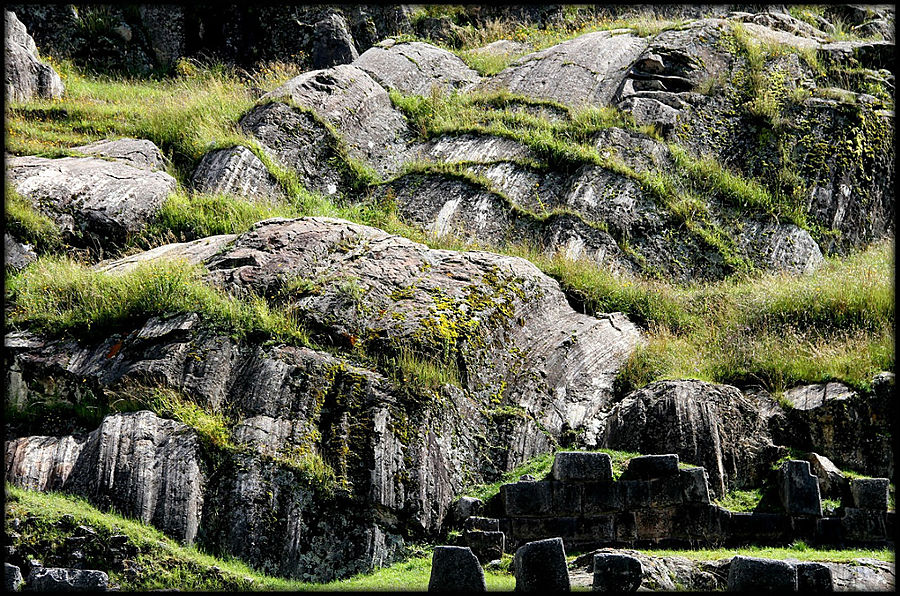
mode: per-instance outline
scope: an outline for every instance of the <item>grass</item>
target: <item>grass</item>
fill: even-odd
[[[894,563],[896,554],[890,549],[830,549],[812,548],[800,540],[787,547],[742,546],[737,548],[696,549],[686,550],[662,549],[638,549],[643,553],[651,556],[664,557],[678,556],[697,561],[717,560],[740,555],[771,559],[796,559],[802,561],[812,561],[846,563],[853,563],[859,559],[868,558]]]
[[[262,298],[237,299],[202,282],[200,269],[179,261],[163,261],[144,264],[131,271],[120,274],[109,274],[93,270],[65,257],[42,257],[29,267],[6,278],[7,322],[15,328],[26,326],[53,333],[67,333],[71,335],[102,334],[131,322],[140,321],[149,316],[196,313],[213,324],[239,337],[256,333],[300,345],[310,345],[307,333],[299,324],[285,313],[271,309]]]
[[[8,181],[5,187],[5,220],[8,231],[20,241],[31,244],[40,251],[46,251],[61,248],[61,235],[58,226],[48,217],[38,212],[29,200],[21,196]]]
[[[211,556],[196,546],[184,547],[151,526],[119,515],[114,512],[101,511],[81,497],[61,493],[29,491],[6,483],[6,525],[15,517],[26,522],[20,532],[19,551],[30,553],[49,565],[60,553],[65,537],[73,533],[65,527],[85,525],[96,529],[101,545],[113,535],[124,534],[137,551],[128,566],[139,571],[130,573],[110,568],[110,562],[102,551],[94,552],[88,547],[84,548],[88,568],[108,571],[111,581],[125,591],[143,591],[161,589],[188,591],[341,591],[426,590],[430,574],[431,549],[420,549],[408,559],[366,574],[328,583],[312,583],[275,577],[258,572],[239,560]],[[515,579],[507,573],[488,570],[485,574],[489,590],[497,591],[512,590]],[[69,514],[73,518],[67,525],[61,518]]]

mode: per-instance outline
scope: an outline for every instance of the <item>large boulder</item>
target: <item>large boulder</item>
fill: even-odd
[[[151,141],[144,139],[123,138],[111,140],[102,140],[84,145],[73,147],[72,150],[87,155],[101,157],[118,160],[137,168],[152,170],[164,170],[166,166],[166,161],[159,148]]]
[[[434,551],[428,588],[428,592],[479,592],[486,591],[486,585],[483,571],[479,562],[470,548],[454,546],[437,546]]]
[[[774,445],[768,431],[767,418],[758,400],[744,395],[736,387],[689,380],[655,382],[631,393],[588,425],[592,438],[590,445],[649,454],[676,453],[682,460],[705,467],[709,475],[710,490],[719,497],[731,488],[756,485],[764,480],[768,472],[768,465],[777,459],[780,452]]]
[[[481,86],[485,89],[507,89],[511,92],[537,98],[553,100],[568,105],[577,106],[610,104],[623,79],[623,72],[628,68],[647,46],[647,41],[622,30],[589,33],[540,51],[523,56],[495,76],[485,79]]]
[[[564,545],[561,538],[553,538],[526,543],[518,548],[514,556],[513,565],[515,572],[517,592],[542,592],[546,593],[565,592],[570,591],[570,580],[566,561]]]
[[[116,244],[124,242],[128,235],[140,232],[157,213],[168,195],[176,189],[176,179],[164,172],[141,169],[116,160],[111,161],[93,157],[67,157],[55,159],[28,156],[8,158],[6,165],[7,178],[21,195],[29,199],[37,209],[55,221],[73,244],[92,247],[100,246],[102,250],[108,250],[110,242]]]
[[[311,110],[337,130],[352,156],[366,163],[382,174],[398,170],[403,163],[407,144],[413,138],[405,117],[393,106],[387,91],[363,70],[356,66],[344,64],[329,69],[309,71],[290,80],[262,97],[261,101],[287,101]]]
[[[341,64],[351,63],[358,58],[359,54],[355,45],[347,23],[343,16],[333,13],[313,24],[313,37],[310,54],[310,58],[313,68],[326,68]]]
[[[842,468],[873,476],[893,477],[893,453],[890,428],[895,408],[889,392],[860,393],[841,383],[831,383],[796,386],[784,392],[783,397],[790,406],[783,415],[772,419],[772,439],[781,444],[823,455]]]
[[[479,75],[465,64],[460,58],[448,51],[423,42],[394,43],[393,40],[386,40],[365,51],[353,64],[367,73],[386,88],[398,90],[405,94],[428,96],[434,87],[445,92],[456,90],[463,90],[476,84],[480,79]]]
[[[195,314],[151,318],[98,336],[50,339],[26,332],[8,335],[10,404],[24,410],[52,391],[55,401],[97,400],[99,408],[150,383],[181,392],[210,412],[230,412],[229,435],[243,449],[219,462],[215,483],[207,479],[197,537],[204,544],[253,561],[273,572],[325,580],[366,570],[376,561],[388,561],[405,539],[439,534],[455,496],[474,477],[493,479],[532,456],[549,451],[567,428],[578,428],[590,413],[610,402],[615,373],[640,340],[637,329],[620,313],[591,318],[573,311],[556,283],[525,260],[486,253],[435,250],[372,228],[326,218],[262,221],[247,233],[161,247],[102,266],[109,274],[120,274],[158,259],[181,259],[206,266],[206,281],[238,296],[255,294],[291,309],[318,345],[330,345],[336,354],[249,337],[240,339]],[[97,481],[77,471],[88,450],[74,428],[55,432],[68,438],[38,438],[21,429],[8,461],[32,462],[8,468],[8,477],[43,489],[81,487]],[[323,458],[347,496],[326,498],[298,471],[277,462],[293,460],[299,452]],[[430,366],[448,375],[428,388],[408,380]],[[399,366],[412,353],[412,368]],[[297,534],[316,538],[296,542]]]
[[[85,591],[90,592],[107,590],[109,583],[109,576],[104,571],[63,568],[46,568],[42,567],[32,571],[29,575],[27,584],[29,589],[35,591]]]
[[[35,42],[13,12],[5,11],[5,57],[6,95],[8,101],[25,101],[36,98],[50,99],[61,97],[65,91],[62,80],[52,67],[39,60]]]

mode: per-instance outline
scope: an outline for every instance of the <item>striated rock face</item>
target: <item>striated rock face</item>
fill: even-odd
[[[20,194],[31,200],[37,209],[54,220],[75,244],[83,246],[106,240],[116,243],[124,241],[127,235],[138,231],[156,214],[169,193],[175,190],[176,180],[165,172],[144,170],[118,161],[109,161],[93,157],[83,158],[69,157],[54,159],[27,156],[8,158],[6,165],[8,180]]]
[[[133,510],[215,549],[250,558],[266,569],[296,577],[336,578],[389,559],[405,539],[433,535],[441,529],[454,496],[470,478],[490,478],[551,447],[565,429],[576,428],[610,401],[615,372],[640,339],[637,329],[619,312],[595,318],[573,312],[555,282],[525,260],[486,253],[434,250],[372,228],[325,218],[264,221],[245,234],[174,245],[104,265],[108,272],[124,271],[151,259],[178,258],[206,265],[208,281],[236,294],[252,293],[289,304],[320,344],[340,346],[361,357],[360,364],[318,350],[233,339],[192,315],[153,319],[102,338],[48,340],[26,333],[8,335],[10,387],[15,388],[15,403],[23,407],[50,391],[63,401],[106,400],[132,393],[135,386],[162,385],[184,393],[207,411],[232,413],[231,437],[250,452],[226,457],[214,482],[201,473],[202,515],[196,516],[190,499],[162,514],[129,493],[155,480],[136,475],[122,462],[141,445],[116,414],[87,439],[22,437],[8,444],[16,464],[6,474],[44,488],[60,486],[106,503],[114,487]],[[419,395],[398,378],[389,361],[406,353],[457,371],[458,382]],[[326,499],[300,472],[281,462],[305,453],[323,458],[350,492]],[[99,446],[112,431],[127,449],[107,457]],[[110,489],[85,471],[113,470]],[[171,496],[193,494],[194,484],[167,488]],[[173,455],[156,438],[156,457]],[[95,462],[83,471],[79,462]]]
[[[198,450],[198,441],[193,432],[181,423],[160,418],[148,411],[108,416],[99,428],[80,441],[73,437],[24,437],[6,442],[6,479],[25,488],[43,490],[62,490],[86,496],[95,504],[104,508],[112,507],[123,513],[155,526],[187,543],[192,542],[196,536],[201,514],[201,498],[204,480]]]
[[[275,101],[286,99],[311,110],[335,127],[343,140],[347,145],[352,156],[369,164],[382,174],[396,170],[400,167],[407,143],[412,138],[405,118],[393,106],[386,90],[361,69],[353,65],[339,65],[329,69],[306,72],[288,81],[278,88],[264,95],[262,101],[270,100]]]
[[[709,475],[710,489],[715,495],[722,496],[728,490],[736,487],[757,485],[765,478],[769,464],[781,456],[768,433],[766,416],[758,401],[743,394],[735,387],[696,381],[658,381],[631,393],[615,405],[594,424],[588,426],[592,433],[586,436],[589,445],[649,454],[676,453],[684,461],[705,467]]]
[[[61,79],[52,67],[38,60],[36,44],[14,12],[5,11],[5,63],[6,93],[8,101],[24,101],[35,98],[60,98],[64,92],[64,86]]]
[[[469,68],[460,58],[450,52],[422,42],[395,43],[390,40],[376,45],[364,52],[353,64],[364,71],[386,88],[398,90],[406,94],[429,95],[434,87],[446,92],[458,89],[464,90],[480,81],[478,73]]]
[[[893,478],[893,450],[891,444],[891,426],[895,410],[890,390],[876,390],[869,394],[861,394],[840,383],[822,384],[799,386],[785,392],[784,398],[793,405],[773,426],[773,438],[777,441],[821,454],[841,467],[872,476]]]
[[[88,155],[113,159],[120,161],[137,168],[152,170],[160,170],[165,169],[165,159],[157,146],[151,140],[124,138],[113,140],[103,140],[80,146],[73,147],[73,150]]]
[[[192,183],[197,190],[204,192],[237,195],[252,199],[276,199],[282,195],[280,185],[263,163],[252,151],[245,147],[238,146],[232,148],[212,151],[204,155],[193,174]]]
[[[625,71],[646,47],[646,40],[632,36],[626,29],[589,33],[544,50],[523,56],[503,71],[484,81],[481,88],[490,89],[506,88],[513,92],[532,97],[554,100],[567,105],[580,106],[587,104],[609,105]]]

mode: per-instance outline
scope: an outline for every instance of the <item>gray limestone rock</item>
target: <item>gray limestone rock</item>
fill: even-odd
[[[261,104],[250,111],[242,118],[239,124],[242,130],[256,138],[267,153],[283,165],[295,171],[307,188],[332,196],[345,189],[346,181],[337,164],[340,158],[336,140],[323,124],[311,114],[283,103],[274,102]],[[256,179],[262,178],[261,163],[252,170],[257,173]]]
[[[570,583],[562,538],[552,538],[528,543],[518,548],[514,556],[513,564],[515,572],[517,592],[541,592],[545,593],[566,592],[570,590]]]
[[[428,587],[428,592],[482,592],[487,590],[483,571],[478,560],[469,547],[444,546],[438,546],[434,550],[430,577]]]
[[[841,471],[831,460],[824,456],[814,453],[810,453],[806,458],[810,462],[811,472],[817,476],[821,495],[824,498],[829,498],[838,499],[844,496],[848,487],[848,480]]]
[[[75,243],[89,246],[104,239],[114,242],[123,242],[128,234],[139,232],[159,210],[166,198],[176,188],[176,181],[167,173],[136,168],[118,161],[109,161],[92,157],[68,157],[53,159],[26,156],[7,159],[6,170],[8,179],[20,194],[30,200],[36,208],[58,223],[63,231],[69,234]]]
[[[643,571],[643,567],[639,559],[625,554],[595,554],[594,560],[592,591],[621,592],[634,592],[641,586]]]
[[[260,159],[248,148],[241,146],[231,148],[215,150],[204,155],[193,174],[192,185],[201,192],[237,195],[253,200],[270,200],[280,198],[283,194],[279,184]]]
[[[65,568],[41,568],[33,571],[29,576],[27,582],[29,590],[36,591],[107,591],[109,584],[109,577],[105,572],[94,570],[73,569]]]
[[[646,47],[647,40],[632,35],[624,29],[589,33],[540,51],[523,56],[497,75],[485,79],[480,86],[485,89],[507,89],[511,92],[537,98],[554,100],[571,106],[594,105],[608,105],[612,100],[623,78],[625,72]]]
[[[404,43],[384,43],[375,45],[364,52],[353,64],[364,71],[386,88],[395,89],[405,94],[428,96],[435,87],[445,93],[457,90],[464,90],[476,84],[480,79],[478,73],[469,68],[459,57],[448,51],[423,42],[406,42]]]
[[[596,433],[594,446],[645,453],[675,453],[684,461],[703,466],[709,474],[710,489],[714,495],[721,495],[737,482],[761,482],[767,473],[767,465],[779,458],[773,445],[759,400],[743,394],[734,387],[689,380],[655,382],[631,393],[587,427]]]
[[[824,564],[813,562],[800,562],[796,564],[798,579],[798,591],[802,593],[816,593],[831,592],[835,591],[834,586],[831,569]]]
[[[822,516],[821,499],[818,484],[818,479],[810,471],[810,463],[802,460],[791,460],[784,463],[779,470],[778,492],[783,506],[786,512],[791,515],[803,515]]]
[[[35,42],[13,12],[4,10],[5,18],[5,69],[7,101],[25,101],[35,98],[60,98],[64,92],[64,86],[60,77],[53,68],[38,59]]]
[[[455,500],[450,509],[450,513],[452,520],[452,525],[459,526],[467,524],[469,519],[480,514],[484,507],[484,502],[474,497],[462,496]]]
[[[809,233],[793,224],[786,224],[773,221],[762,221],[751,219],[741,220],[741,231],[735,235],[736,244],[748,253],[753,261],[765,269],[786,271],[795,274],[809,273],[825,261],[820,249]]]
[[[727,586],[729,591],[782,591],[793,592],[797,591],[798,581],[798,575],[796,566],[784,561],[741,556],[735,556],[731,561],[728,572]]]
[[[359,55],[348,25],[343,15],[332,13],[314,24],[312,42],[310,52],[310,58],[313,68],[320,69],[353,62]]]
[[[18,241],[12,236],[8,232],[4,232],[5,262],[5,267],[16,271],[20,270],[37,259],[37,255],[30,244],[22,243]]]
[[[57,489],[83,495],[101,508],[114,507],[118,511],[154,525],[188,544],[194,541],[200,520],[204,479],[201,470],[198,439],[192,430],[178,422],[162,419],[148,411],[108,416],[98,429],[81,440],[70,437],[23,437],[6,442],[6,480],[22,487],[41,490]]]
[[[140,169],[153,170],[165,170],[166,160],[157,146],[151,141],[144,139],[123,138],[112,140],[103,140],[80,146],[72,147],[73,150],[90,156],[103,157],[118,160]]]
[[[363,161],[382,174],[398,171],[403,163],[407,144],[413,137],[405,118],[393,105],[386,90],[364,71],[356,66],[343,64],[327,69],[306,72],[292,79],[262,97],[260,101],[288,99],[298,105],[312,110],[321,118],[335,127],[352,156]]]

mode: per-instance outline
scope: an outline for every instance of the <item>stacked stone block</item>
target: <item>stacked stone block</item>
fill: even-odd
[[[498,527],[505,533],[506,550],[514,549],[526,542],[561,536],[567,549],[656,545],[685,546],[707,544],[786,544],[798,539],[821,544],[840,544],[856,542],[885,542],[893,528],[893,512],[887,513],[887,479],[857,480],[850,484],[854,507],[844,507],[844,517],[823,518],[818,479],[810,471],[810,462],[798,460],[787,461],[779,471],[779,492],[785,513],[732,512],[711,503],[706,471],[700,467],[682,468],[675,454],[633,457],[619,480],[613,480],[611,459],[606,453],[562,452],[557,454],[550,477],[544,481],[526,480],[501,486],[500,495],[503,513]]]

